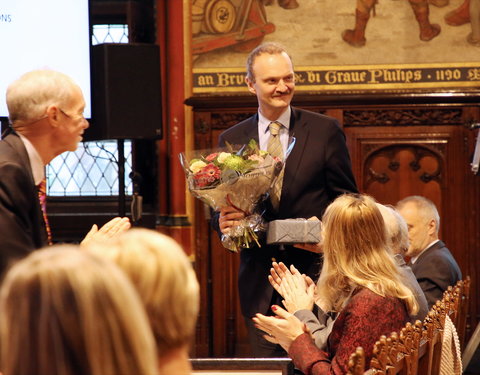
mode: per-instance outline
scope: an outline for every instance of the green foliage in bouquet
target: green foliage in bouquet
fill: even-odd
[[[180,154],[180,159],[186,174],[188,188],[192,194],[210,206],[213,210],[217,211],[226,206],[231,206],[244,213],[245,217],[239,224],[231,228],[230,233],[222,235],[222,244],[228,249],[236,252],[243,248],[249,248],[253,242],[260,247],[257,232],[265,231],[264,221],[261,214],[255,212],[259,200],[264,199],[274,180],[283,166],[283,162],[271,156],[268,152],[260,150],[257,142],[253,139],[243,146],[234,146],[227,143],[225,148],[214,150],[203,150],[194,151],[192,157],[188,161],[184,154]]]
[[[225,173],[231,180],[231,173],[235,172],[239,175],[244,175],[255,169],[259,164],[263,163],[268,153],[259,149],[257,142],[252,139],[249,143],[236,152],[234,151],[233,146],[227,143],[227,151],[209,153],[208,155],[190,160],[189,165],[189,169],[193,176],[195,188],[203,188],[214,187],[219,184],[222,180],[225,181]]]

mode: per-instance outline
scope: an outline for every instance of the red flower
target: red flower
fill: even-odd
[[[220,168],[219,168],[212,163],[211,163],[207,165],[194,175],[194,178],[198,187],[203,187],[208,186],[215,182],[220,178],[221,172]]]
[[[219,153],[212,153],[205,157],[206,160],[210,162],[213,161],[217,158],[218,154]]]

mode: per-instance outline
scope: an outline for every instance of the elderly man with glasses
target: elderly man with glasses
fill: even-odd
[[[89,125],[83,114],[85,103],[81,89],[71,78],[62,73],[50,70],[36,70],[25,74],[11,84],[7,89],[6,98],[9,114],[10,127],[2,136],[0,146],[0,276],[12,261],[52,242],[45,206],[45,166],[55,157],[66,151],[75,151]],[[99,229],[94,225],[83,241],[88,241],[94,238],[107,238],[128,229],[130,225],[128,218],[115,218]]]

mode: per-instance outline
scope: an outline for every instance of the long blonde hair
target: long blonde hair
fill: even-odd
[[[168,350],[190,345],[193,337],[199,308],[199,288],[195,273],[188,258],[179,244],[172,238],[152,230],[136,228],[130,230],[105,244],[99,243],[90,245],[89,250],[113,260],[128,276],[137,290],[146,309],[157,345],[158,355],[164,355]]]
[[[401,299],[406,303],[407,309],[412,315],[418,311],[418,306],[412,292],[402,283],[398,269],[392,255],[388,251],[386,228],[381,214],[374,199],[367,195],[342,195],[329,205],[323,217],[323,239],[324,265],[318,283],[318,299],[326,308],[338,311],[344,306],[353,290],[358,287],[364,287],[383,297],[395,297]]]
[[[3,375],[40,374],[71,375],[100,375],[136,374],[150,375],[158,373],[155,345],[145,312],[137,294],[129,281],[117,266],[106,260],[80,250],[74,245],[59,245],[34,252],[13,266],[7,274],[0,291],[0,367]]]

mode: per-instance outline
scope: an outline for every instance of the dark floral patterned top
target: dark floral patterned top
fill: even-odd
[[[410,320],[404,303],[396,298],[382,297],[365,288],[358,288],[340,313],[334,324],[333,329],[329,337],[326,352],[317,348],[309,334],[305,333],[296,338],[291,345],[288,353],[295,365],[299,369],[306,375],[335,374],[343,374],[347,373],[349,356],[360,346],[365,350],[367,369],[372,358],[373,346],[381,335],[388,335],[394,331],[398,331]]]

